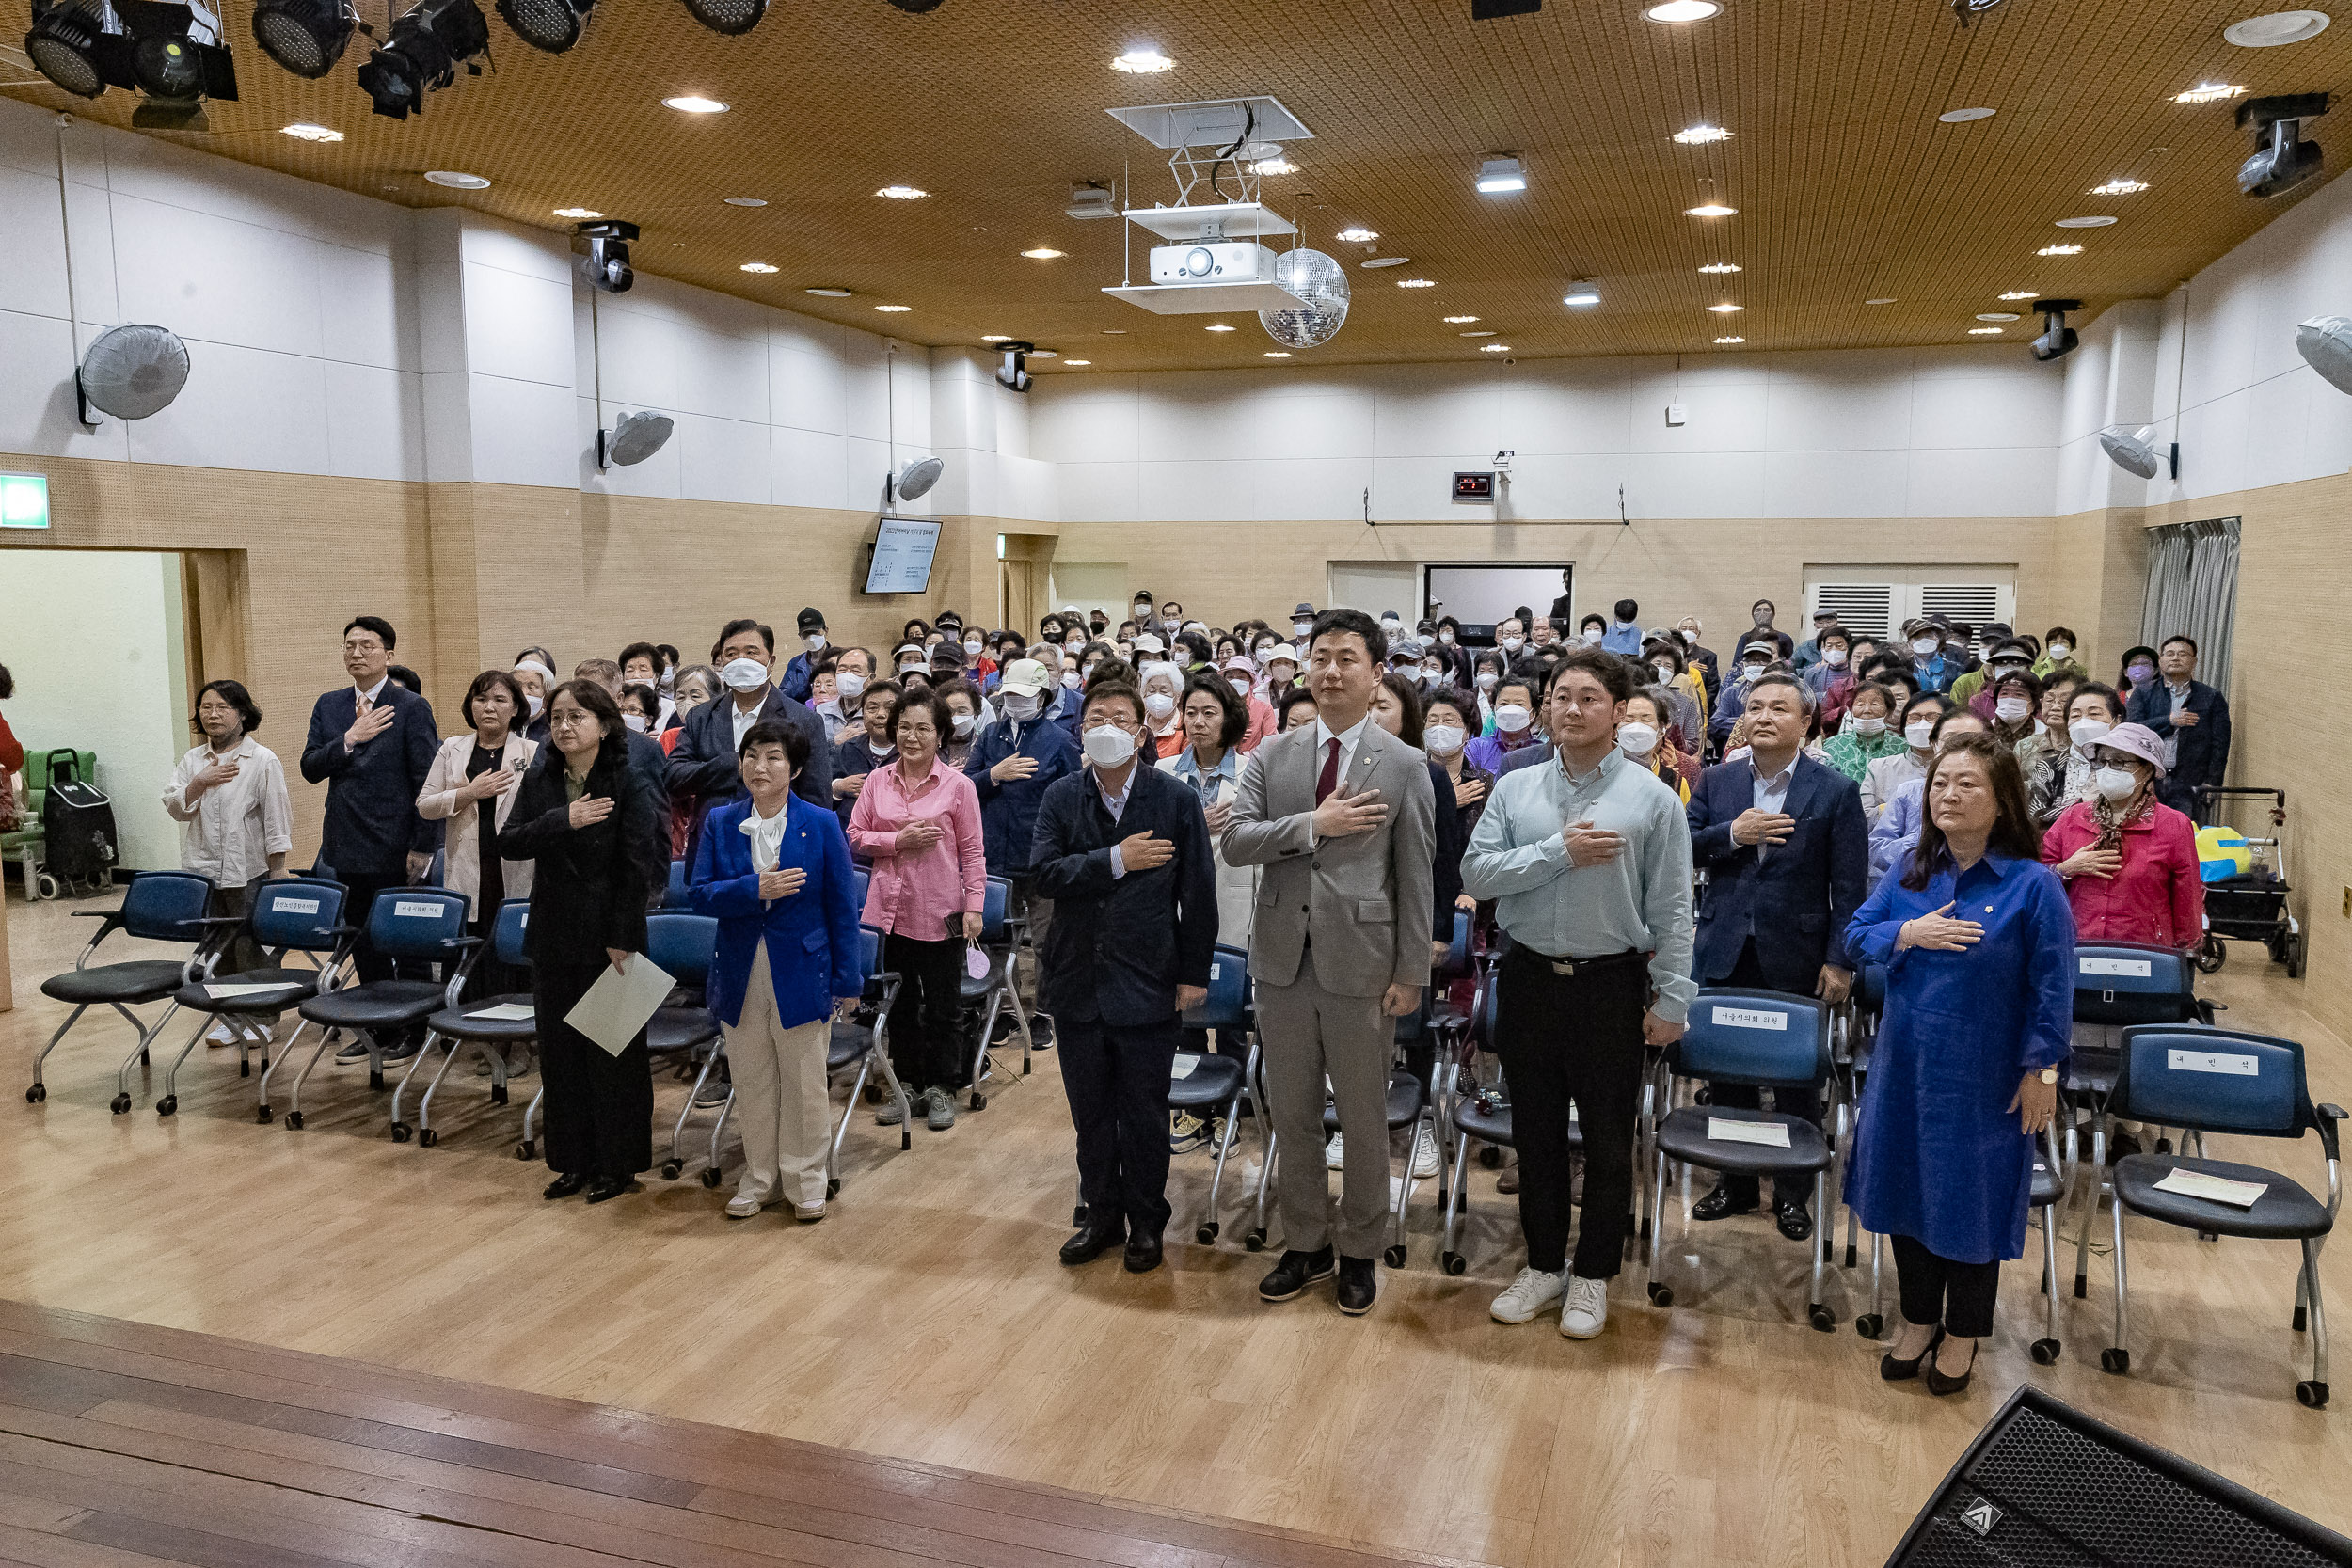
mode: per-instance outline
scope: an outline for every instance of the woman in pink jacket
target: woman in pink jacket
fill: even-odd
[[[2162,741],[2146,726],[2122,723],[2101,737],[2088,750],[2095,793],[2061,811],[2042,840],[2042,860],[2062,878],[2076,922],[2078,942],[2140,942],[2182,950],[2202,941],[2203,893],[2193,824],[2186,816],[2154,800],[2153,783],[2164,775]]]
[[[896,1069],[930,1130],[946,1131],[956,1122],[955,1095],[964,1066],[959,1026],[966,942],[979,938],[987,882],[980,806],[974,783],[940,759],[941,745],[952,732],[953,715],[946,701],[928,686],[903,691],[894,703],[889,728],[897,748],[895,759],[867,775],[849,821],[849,844],[870,863],[870,880],[861,923],[884,932],[883,968],[902,977],[888,1021],[888,1037]],[[877,1116],[884,1125],[898,1121],[895,1101]]]

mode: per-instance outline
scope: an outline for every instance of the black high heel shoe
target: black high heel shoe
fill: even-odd
[[[1923,1363],[1931,1366],[1931,1359],[1945,1337],[1944,1328],[1938,1324],[1925,1347],[1918,1355],[1908,1359],[1899,1359],[1890,1354],[1883,1355],[1880,1366],[1880,1374],[1883,1381],[1894,1382],[1910,1380],[1919,1375]]]
[[[1922,1370],[1923,1379],[1931,1394],[1940,1396],[1963,1392],[1969,1386],[1979,1346],[1972,1346],[1969,1368],[1955,1378],[1941,1372],[1932,1360],[1928,1360]]]

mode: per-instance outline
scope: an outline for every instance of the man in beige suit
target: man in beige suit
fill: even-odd
[[[1374,1268],[1390,1196],[1386,1092],[1396,1019],[1417,1008],[1431,968],[1434,796],[1426,758],[1370,720],[1370,705],[1388,650],[1380,626],[1360,611],[1334,609],[1318,617],[1309,636],[1307,684],[1316,700],[1319,719],[1263,742],[1245,774],[1221,847],[1227,863],[1263,865],[1249,961],[1278,1152],[1277,1193],[1287,1249],[1259,1288],[1262,1299],[1280,1302],[1338,1273],[1337,1304],[1348,1316],[1365,1313],[1377,1294]],[[1342,1202],[1335,1259],[1321,1127],[1327,1076],[1344,1136]]]

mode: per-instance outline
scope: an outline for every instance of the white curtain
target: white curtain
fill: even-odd
[[[2199,648],[2197,678],[2226,692],[2229,685],[2241,519],[2233,516],[2162,526],[2153,530],[2140,641],[2157,648],[2165,639],[2181,634],[2194,639]]]

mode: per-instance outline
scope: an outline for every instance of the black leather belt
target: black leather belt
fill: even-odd
[[[1567,977],[1598,973],[1634,963],[1646,964],[1650,955],[1634,949],[1609,955],[1581,958],[1550,956],[1521,943],[1514,946],[1513,958],[1523,957],[1527,962],[1544,964],[1556,974]]]

